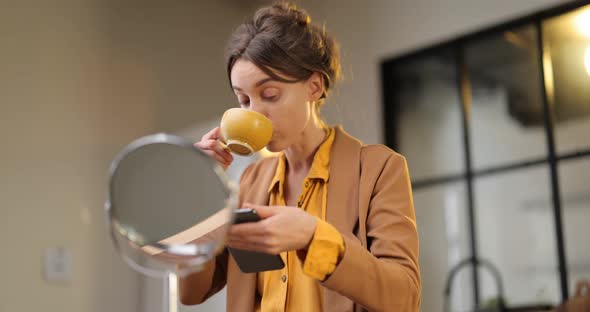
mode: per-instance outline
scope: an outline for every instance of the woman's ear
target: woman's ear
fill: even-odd
[[[323,79],[322,75],[316,72],[314,72],[308,79],[307,81],[309,101],[315,101],[320,100],[324,92],[324,86]]]

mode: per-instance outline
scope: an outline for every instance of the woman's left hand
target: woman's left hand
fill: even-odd
[[[245,203],[243,208],[248,208],[255,209],[261,218],[259,222],[253,222],[231,225],[228,236],[228,246],[233,248],[256,251],[271,254],[278,254],[285,251],[289,251],[305,249],[308,245],[313,237],[316,228],[317,222],[316,218],[310,215],[300,208],[287,206],[266,206],[249,204]]]

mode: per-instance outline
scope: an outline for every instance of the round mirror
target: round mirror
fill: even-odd
[[[217,252],[223,248],[228,227],[231,223],[236,203],[236,188],[226,176],[222,168],[209,157],[196,148],[189,142],[179,137],[166,134],[157,134],[141,138],[129,144],[112,162],[110,170],[109,197],[105,205],[108,224],[115,247],[127,263],[136,270],[149,276],[162,277],[172,273],[182,276],[200,269],[203,264],[215,256]]]

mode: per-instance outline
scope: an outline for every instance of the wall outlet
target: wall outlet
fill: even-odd
[[[69,248],[62,246],[53,246],[45,249],[43,256],[43,271],[45,280],[49,282],[55,282],[66,283],[71,281],[72,275],[72,266],[73,262],[71,252]]]

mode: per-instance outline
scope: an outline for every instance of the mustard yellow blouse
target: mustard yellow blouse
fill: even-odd
[[[328,135],[316,152],[309,173],[303,181],[302,190],[296,205],[318,219],[317,226],[313,237],[306,254],[295,251],[280,253],[286,266],[281,270],[262,272],[257,274],[257,294],[256,311],[266,312],[271,311],[321,311],[323,305],[320,286],[317,281],[322,281],[334,271],[345,248],[342,236],[334,227],[325,221],[327,202],[327,188],[329,177],[329,166],[331,149],[334,139],[334,129],[326,129]],[[269,204],[285,206],[284,189],[286,157],[281,152],[274,177],[269,187]]]

